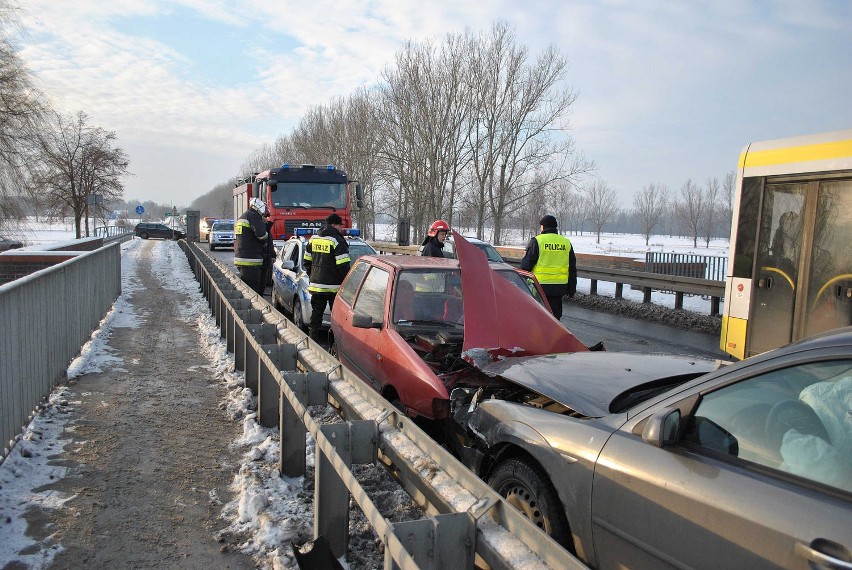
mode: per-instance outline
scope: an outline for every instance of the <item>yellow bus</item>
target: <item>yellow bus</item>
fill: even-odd
[[[741,152],[738,167],[720,347],[723,351],[741,359],[784,345],[819,332],[852,324],[852,129],[819,134],[752,143]]]

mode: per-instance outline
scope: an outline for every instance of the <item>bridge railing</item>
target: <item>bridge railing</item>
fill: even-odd
[[[32,419],[37,408],[64,375],[70,362],[81,350],[121,292],[121,260],[119,243],[115,243],[92,251],[82,252],[67,260],[0,286],[0,405],[0,435],[2,442],[0,461],[6,458],[25,427]]]
[[[586,568],[583,564],[535,526],[410,420],[238,279],[230,270],[192,243],[181,242],[230,352],[234,354],[235,369],[245,372],[245,384],[257,397],[258,422],[265,427],[278,427],[280,442],[280,473],[292,478],[306,475],[306,433],[315,439],[314,538],[323,536],[338,559],[347,551],[349,500],[356,501],[384,545],[385,568],[472,568],[486,564],[492,568],[513,569],[513,561],[522,560],[525,568]],[[351,471],[352,464],[377,462],[386,467],[429,516],[420,520],[393,523],[383,517]],[[347,421],[319,426],[309,414],[306,407],[327,404],[334,406]]]

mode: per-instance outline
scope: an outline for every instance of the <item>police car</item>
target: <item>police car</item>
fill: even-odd
[[[277,253],[272,272],[273,287],[272,300],[274,307],[292,319],[300,329],[307,330],[312,310],[310,304],[311,295],[308,291],[309,277],[304,269],[303,260],[305,246],[311,235],[320,231],[315,228],[296,228],[294,236],[285,241]],[[343,232],[349,248],[349,253],[352,264],[362,255],[377,255],[376,250],[361,238],[359,229],[347,228]],[[330,314],[327,309],[323,319],[323,328],[330,327]]]

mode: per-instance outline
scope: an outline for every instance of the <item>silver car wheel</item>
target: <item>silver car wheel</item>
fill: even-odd
[[[293,307],[293,322],[299,329],[304,331],[307,327],[304,321],[301,304],[299,300],[294,300]]]
[[[532,460],[528,461],[515,457],[507,459],[496,466],[488,479],[488,484],[510,504],[521,512],[536,525],[565,547],[572,551],[569,528],[562,505],[554,488],[543,469]]]

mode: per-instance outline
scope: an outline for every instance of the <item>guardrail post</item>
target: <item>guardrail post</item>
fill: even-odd
[[[642,288],[643,292],[643,303],[650,303],[651,301],[652,288],[650,287],[644,287]]]
[[[442,569],[473,568],[475,553],[475,519],[467,512],[444,514],[421,520],[400,522],[393,524],[393,531],[420,568],[437,570]],[[389,567],[390,550],[386,550],[385,559],[385,568]],[[391,568],[398,569],[397,564],[392,564]]]
[[[239,328],[235,323],[235,312],[247,310],[251,308],[251,301],[243,298],[233,299],[225,299],[221,299],[222,309],[226,316],[220,326],[221,336],[225,338],[228,352],[235,353],[235,328]],[[234,309],[232,310],[228,307],[228,303]]]
[[[292,370],[296,369],[297,348],[292,344],[265,344],[260,347],[275,368],[271,370],[259,362],[260,375],[257,395],[258,399],[258,422],[264,427],[279,427],[280,388],[276,379],[275,371]]]
[[[238,299],[242,298],[242,294],[231,286],[229,287],[226,286],[219,289],[222,294],[214,294],[211,290],[211,310],[217,324],[224,333],[224,325],[227,318],[228,309],[226,303],[230,299]]]
[[[325,537],[333,554],[337,559],[345,555],[348,547],[349,508],[349,491],[344,481],[334,468],[330,460],[317,445],[316,449],[314,538]],[[376,460],[376,447],[378,428],[376,422],[367,420],[319,426],[320,431],[335,449],[339,457],[348,468],[354,463],[370,463]]]
[[[590,282],[590,295],[597,295],[597,291],[598,281],[595,279],[591,279]]]
[[[281,399],[279,428],[280,456],[279,474],[288,477],[295,477],[304,476],[306,472],[306,436],[308,431],[300,416],[284,393],[289,389],[301,405],[306,407],[328,404],[328,375],[324,372],[311,372],[305,373],[283,372],[284,383],[281,387],[282,395]]]
[[[623,297],[623,283],[616,283],[615,287],[615,291],[614,298],[617,299],[622,299]]]
[[[235,331],[234,348],[235,370],[245,371],[246,363],[246,344],[245,331],[242,326],[236,326]],[[260,310],[254,309],[248,309],[244,310],[239,310],[235,311],[235,318],[241,321],[246,325],[260,323],[262,319]]]
[[[711,316],[720,316],[720,297],[711,297],[711,307],[710,312]]]
[[[260,323],[249,323],[245,324],[246,336],[244,340],[245,380],[245,386],[251,390],[254,395],[259,395],[259,389],[260,373],[261,367],[259,361],[258,345],[269,344],[276,341],[277,328],[274,324]],[[261,313],[258,309],[257,314]]]
[[[675,295],[675,299],[674,308],[677,309],[682,309],[683,307],[684,294],[681,292],[676,292]]]

